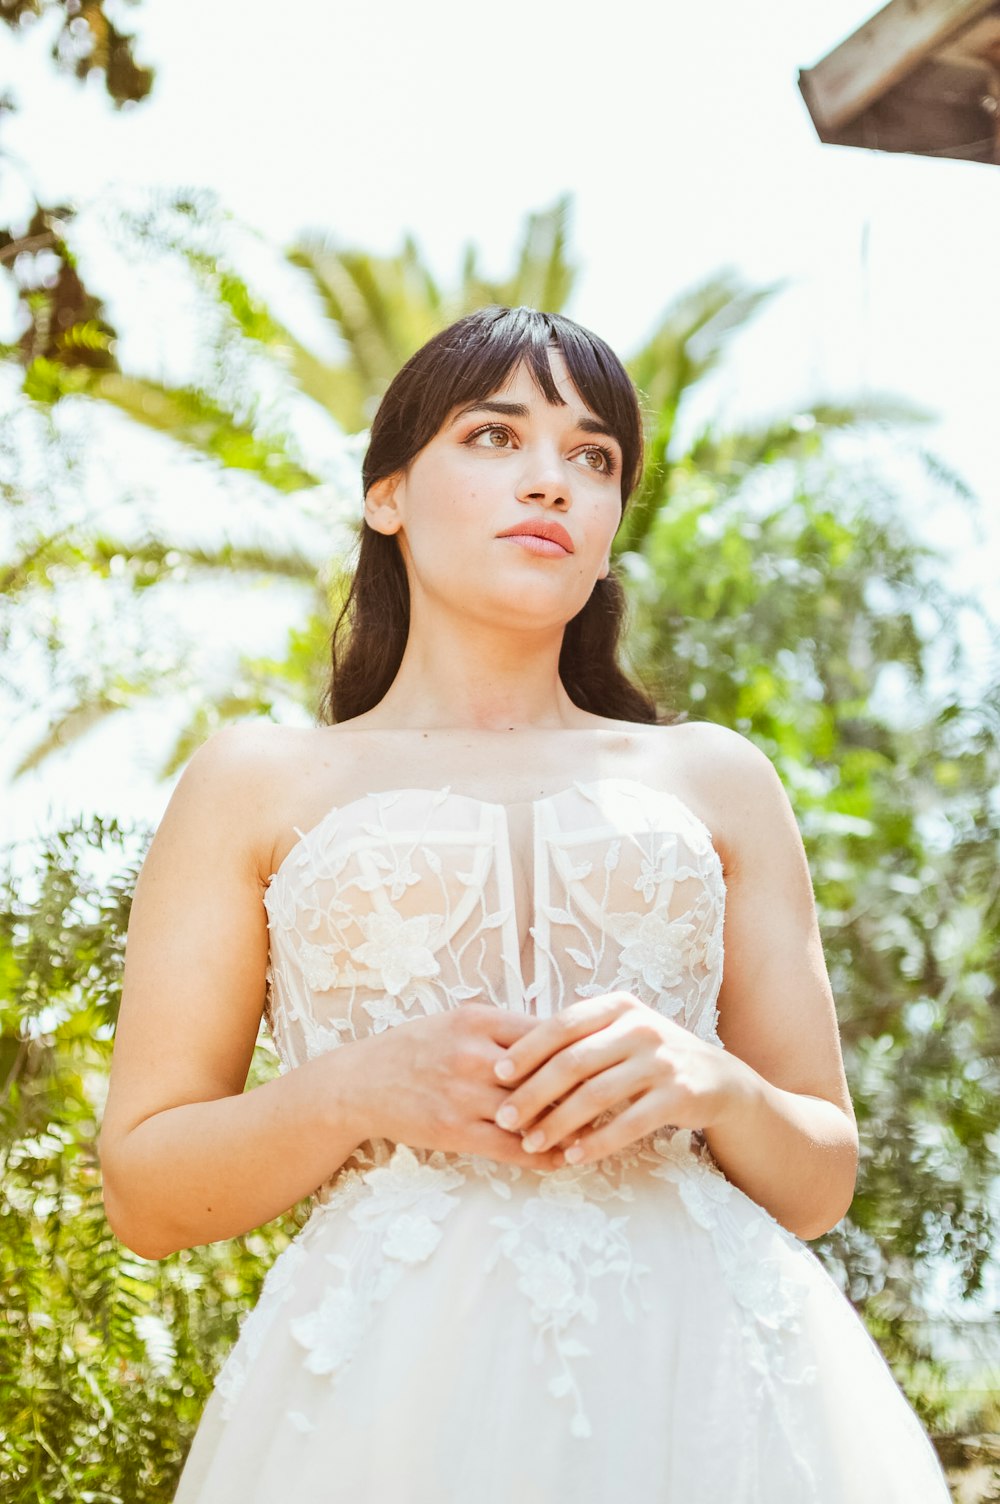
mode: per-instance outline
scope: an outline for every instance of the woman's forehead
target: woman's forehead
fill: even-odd
[[[457,403],[449,413],[445,421],[447,427],[464,413],[482,407],[494,406],[498,409],[515,405],[526,408],[552,407],[558,409],[568,407],[576,414],[591,418],[600,417],[588,404],[571,378],[565,361],[558,349],[549,353],[552,376],[557,392],[557,400],[552,401],[543,390],[528,360],[524,358],[518,360],[501,383]]]

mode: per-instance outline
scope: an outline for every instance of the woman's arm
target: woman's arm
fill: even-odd
[[[219,732],[194,755],[179,782],[147,854],[134,894],[127,939],[123,992],[109,1090],[99,1139],[107,1217],[117,1236],[142,1257],[161,1258],[179,1249],[241,1234],[285,1212],[327,1179],[365,1137],[346,1049],[318,1058],[245,1094],[244,1090],[263,1008],[268,936],[259,861],[270,787],[275,787],[278,728],[241,725]]]
[[[510,1047],[498,1075],[512,1086],[502,1126],[540,1129],[539,1148],[577,1138],[581,1152],[575,1163],[592,1162],[667,1124],[701,1129],[726,1176],[800,1238],[817,1238],[842,1218],[853,1197],[858,1161],[857,1129],[843,1066],[834,1004],[821,946],[810,876],[796,820],[770,760],[746,739],[720,726],[690,727],[698,737],[691,778],[726,834],[725,965],[719,1000],[719,1032],[725,1051],[621,992],[573,1003]],[[624,1106],[616,1118],[594,1130],[588,1126],[598,1112]]]
[[[710,773],[727,793],[728,862],[724,976],[719,998],[719,1035],[737,1068],[728,1101],[719,1119],[705,1130],[706,1141],[729,1179],[803,1239],[819,1237],[848,1211],[855,1189],[859,1151],[857,1127],[844,1068],[834,1001],[823,953],[810,874],[797,823],[781,781],[768,758],[742,736],[715,727],[707,742]]]

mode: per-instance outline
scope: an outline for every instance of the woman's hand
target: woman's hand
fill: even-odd
[[[353,1060],[352,1096],[358,1104],[356,1133],[365,1137],[383,1137],[417,1148],[472,1154],[542,1170],[562,1167],[561,1152],[528,1153],[518,1137],[497,1126],[496,1113],[509,1094],[492,1069],[507,1047],[537,1026],[535,1019],[487,1004],[467,1002],[441,1013],[418,1017],[347,1047]]]
[[[523,1148],[549,1159],[560,1144],[571,1141],[564,1161],[576,1164],[601,1158],[666,1125],[702,1129],[727,1119],[740,1099],[748,1074],[741,1061],[699,1038],[625,991],[577,1001],[530,1029],[510,1045],[494,1067],[497,1079],[514,1088],[496,1116],[497,1125],[523,1134]],[[589,1132],[582,1132],[600,1113],[627,1104],[613,1120]]]

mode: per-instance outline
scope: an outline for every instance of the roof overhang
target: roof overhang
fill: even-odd
[[[800,70],[799,85],[820,139],[825,143],[994,163],[1000,162],[1000,0],[893,0],[812,68]]]

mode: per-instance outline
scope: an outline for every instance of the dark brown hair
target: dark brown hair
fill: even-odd
[[[525,362],[548,403],[564,405],[552,378],[548,351],[554,346],[562,353],[571,379],[586,405],[603,421],[622,448],[622,509],[641,478],[643,458],[642,420],[636,390],[617,356],[601,338],[564,316],[531,309],[490,306],[469,314],[433,337],[408,360],[387,388],[374,420],[362,471],[364,495],[378,479],[403,471],[436,435],[455,406],[495,395],[518,363]],[[399,670],[409,630],[409,589],[405,566],[396,538],[362,525],[358,558],[347,597],[334,626],[331,643],[332,674],[321,703],[320,721],[327,724],[349,720],[371,709],[384,697]],[[674,718],[660,715],[653,700],[630,680],[617,661],[625,623],[627,598],[613,569],[605,579],[597,580],[586,604],[566,625],[559,660],[560,679],[575,705],[592,713],[622,720],[657,723]],[[346,627],[349,636],[343,649],[338,640]]]

